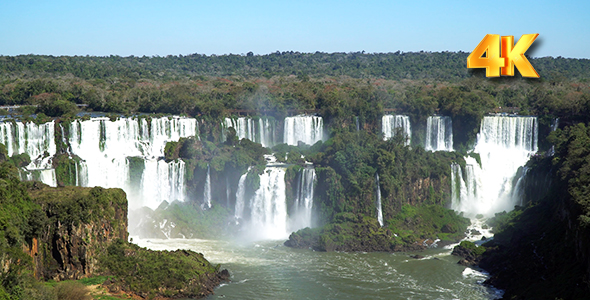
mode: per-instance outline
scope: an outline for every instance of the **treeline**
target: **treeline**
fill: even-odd
[[[410,79],[431,79],[447,81],[454,81],[470,77],[471,73],[466,67],[467,52],[424,52],[366,53],[362,52],[340,53],[323,53],[277,52],[264,55],[255,55],[251,52],[244,55],[233,54],[208,56],[199,54],[159,57],[112,56],[104,57],[76,56],[46,56],[36,55],[0,56],[0,73],[6,76],[30,77],[43,76],[59,76],[70,75],[84,79],[105,79],[117,77],[135,80],[141,79],[174,80],[204,76],[220,76],[266,77],[295,75],[316,77],[331,76],[348,76],[356,78],[379,78],[395,80]],[[590,60],[586,59],[545,58],[530,59],[532,64],[543,78],[552,79],[561,77],[581,79],[590,77]]]

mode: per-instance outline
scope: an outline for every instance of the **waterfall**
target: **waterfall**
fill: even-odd
[[[206,179],[204,187],[204,193],[203,197],[204,201],[203,204],[203,208],[211,208],[211,186],[210,171],[210,167],[208,164],[207,169]]]
[[[248,169],[248,172],[244,173],[240,178],[238,183],[238,187],[236,193],[236,201],[235,210],[234,214],[236,221],[243,218],[243,215],[245,203],[245,184],[246,178],[250,169]]]
[[[185,201],[185,182],[184,178],[185,170],[185,163],[181,160],[171,161],[167,163],[163,160],[156,160],[146,159],[144,162],[144,168],[141,173],[140,189],[134,203],[134,207],[145,206],[152,208],[157,208],[161,202],[165,200],[170,203],[174,201]],[[132,183],[126,183],[127,190],[132,190]]]
[[[311,167],[306,167],[299,172],[298,181],[298,185],[295,199],[293,212],[295,215],[290,224],[290,231],[295,231],[302,228],[311,227],[312,225],[312,214],[314,191],[314,184],[316,177],[315,168]]]
[[[324,138],[323,135],[324,131],[323,126],[323,117],[315,116],[298,115],[300,116],[288,117],[284,119],[284,143],[291,145],[297,146],[299,141],[309,145],[312,145]]]
[[[475,147],[474,153],[479,154],[481,161],[481,165],[472,157],[466,157],[465,177],[463,179],[459,166],[452,165],[453,191],[453,209],[465,212],[471,215],[480,214],[490,216],[496,212],[512,210],[519,201],[515,196],[519,194],[514,192],[515,186],[523,172],[517,172],[537,150],[537,142],[538,130],[536,117],[489,116],[483,118]]]
[[[250,202],[251,216],[250,224],[252,233],[256,233],[259,238],[268,239],[283,239],[288,237],[287,226],[286,190],[285,177],[285,169],[282,167],[267,167],[262,175],[260,175],[260,187],[255,193]]]
[[[559,127],[559,118],[555,118],[552,123],[551,126],[551,131],[556,131]],[[553,144],[547,153],[548,156],[553,156],[555,153],[555,147]]]
[[[453,151],[452,119],[447,116],[430,116],[427,120],[426,134],[425,149],[431,151]]]
[[[375,178],[376,176],[376,213],[378,221],[381,227],[383,227],[384,223],[383,218],[382,208],[381,197],[380,184],[379,180],[379,176],[376,172]]]
[[[76,120],[70,124],[68,140],[71,146],[71,152],[81,158],[85,163],[85,168],[79,168],[79,172],[86,172],[86,176],[80,175],[86,182],[81,182],[81,186],[100,186],[108,188],[117,187],[125,190],[129,200],[129,208],[135,208],[146,205],[154,209],[164,200],[184,200],[184,163],[179,161],[166,163],[163,159],[165,146],[168,141],[177,141],[182,137],[195,136],[197,127],[196,119],[179,117],[147,118],[119,118],[113,121],[107,118],[93,118],[84,121]]]
[[[382,132],[384,135],[384,140],[387,140],[391,138],[396,135],[397,128],[401,128],[402,133],[407,137],[406,145],[410,145],[411,139],[411,127],[409,117],[404,115],[384,115],[382,118]]]
[[[44,183],[53,186],[57,185],[55,173],[52,166],[52,157],[56,154],[55,133],[55,122],[53,121],[38,125],[32,122],[23,123],[21,122],[7,121],[9,122],[0,122],[0,143],[4,144],[6,148],[8,156],[25,153],[29,155],[31,162],[24,169],[25,179],[42,181]]]
[[[360,130],[359,117],[357,116],[355,116],[355,119],[356,131],[359,131]]]
[[[238,118],[225,118],[222,135],[225,141],[227,128],[233,127],[236,131],[236,135],[240,140],[244,138],[248,139],[254,142],[259,143],[264,147],[274,147],[275,125],[270,118],[258,118],[258,120],[247,117],[240,117]]]

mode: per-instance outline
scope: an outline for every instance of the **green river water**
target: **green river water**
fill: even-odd
[[[232,242],[219,240],[177,239],[163,240],[145,240],[133,239],[138,245],[156,250],[189,249],[204,254],[209,261],[229,270],[232,282],[222,284],[209,299],[496,299],[501,295],[499,290],[486,287],[480,284],[486,278],[485,274],[457,264],[459,258],[450,255],[451,250],[443,248],[431,249],[417,253],[359,253],[319,252],[303,249],[294,249],[283,246],[283,241]],[[420,254],[426,258],[420,259],[410,258],[411,254]]]

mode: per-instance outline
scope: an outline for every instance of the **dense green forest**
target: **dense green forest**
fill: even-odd
[[[468,52],[424,52],[366,53],[362,52],[340,53],[323,53],[277,52],[265,55],[243,54],[213,55],[209,56],[196,54],[160,57],[122,57],[118,56],[98,57],[80,56],[66,57],[32,55],[8,56],[0,56],[0,73],[26,77],[53,76],[71,75],[84,79],[106,79],[116,77],[137,80],[141,79],[174,80],[207,76],[227,77],[231,76],[254,77],[264,77],[297,75],[304,76],[348,76],[356,78],[378,78],[395,80],[410,79],[434,79],[438,81],[454,81],[470,77],[470,73],[465,67]],[[590,61],[586,59],[544,58],[529,59],[540,75],[548,79],[555,79],[560,77],[581,79],[589,77]]]

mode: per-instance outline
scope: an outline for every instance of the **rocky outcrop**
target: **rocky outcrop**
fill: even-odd
[[[119,189],[115,189],[68,187],[53,188],[39,183],[32,183],[29,190],[31,198],[41,206],[47,217],[43,232],[38,238],[33,238],[30,244],[26,246],[26,251],[33,259],[35,276],[39,279],[47,280],[52,279],[57,281],[83,278],[98,273],[98,257],[114,239],[127,239],[127,202],[125,193]]]
[[[466,266],[471,266],[478,265],[482,258],[483,253],[486,251],[485,247],[476,245],[472,242],[466,241],[462,241],[459,245],[455,246],[453,250],[452,255],[458,256],[463,258],[457,263]]]
[[[152,251],[127,242],[122,240],[117,240],[108,247],[105,254],[100,259],[101,265],[107,270],[105,274],[115,276],[103,283],[111,293],[122,293],[128,296],[136,296],[142,298],[158,299],[199,298],[212,294],[215,287],[223,281],[229,280],[229,271],[221,270],[219,265],[215,266],[209,263],[202,254],[188,250],[166,251]]]
[[[359,214],[344,213],[336,215],[334,221],[320,228],[308,228],[300,230],[291,234],[285,245],[296,248],[308,248],[318,251],[372,252],[390,252],[417,251],[436,246],[438,241],[442,243],[455,242],[463,238],[465,229],[469,225],[469,220],[439,206],[425,206],[416,208],[406,205],[402,211],[389,221],[389,226],[381,227],[375,218],[370,217]],[[454,233],[443,233],[439,228],[446,228]]]

